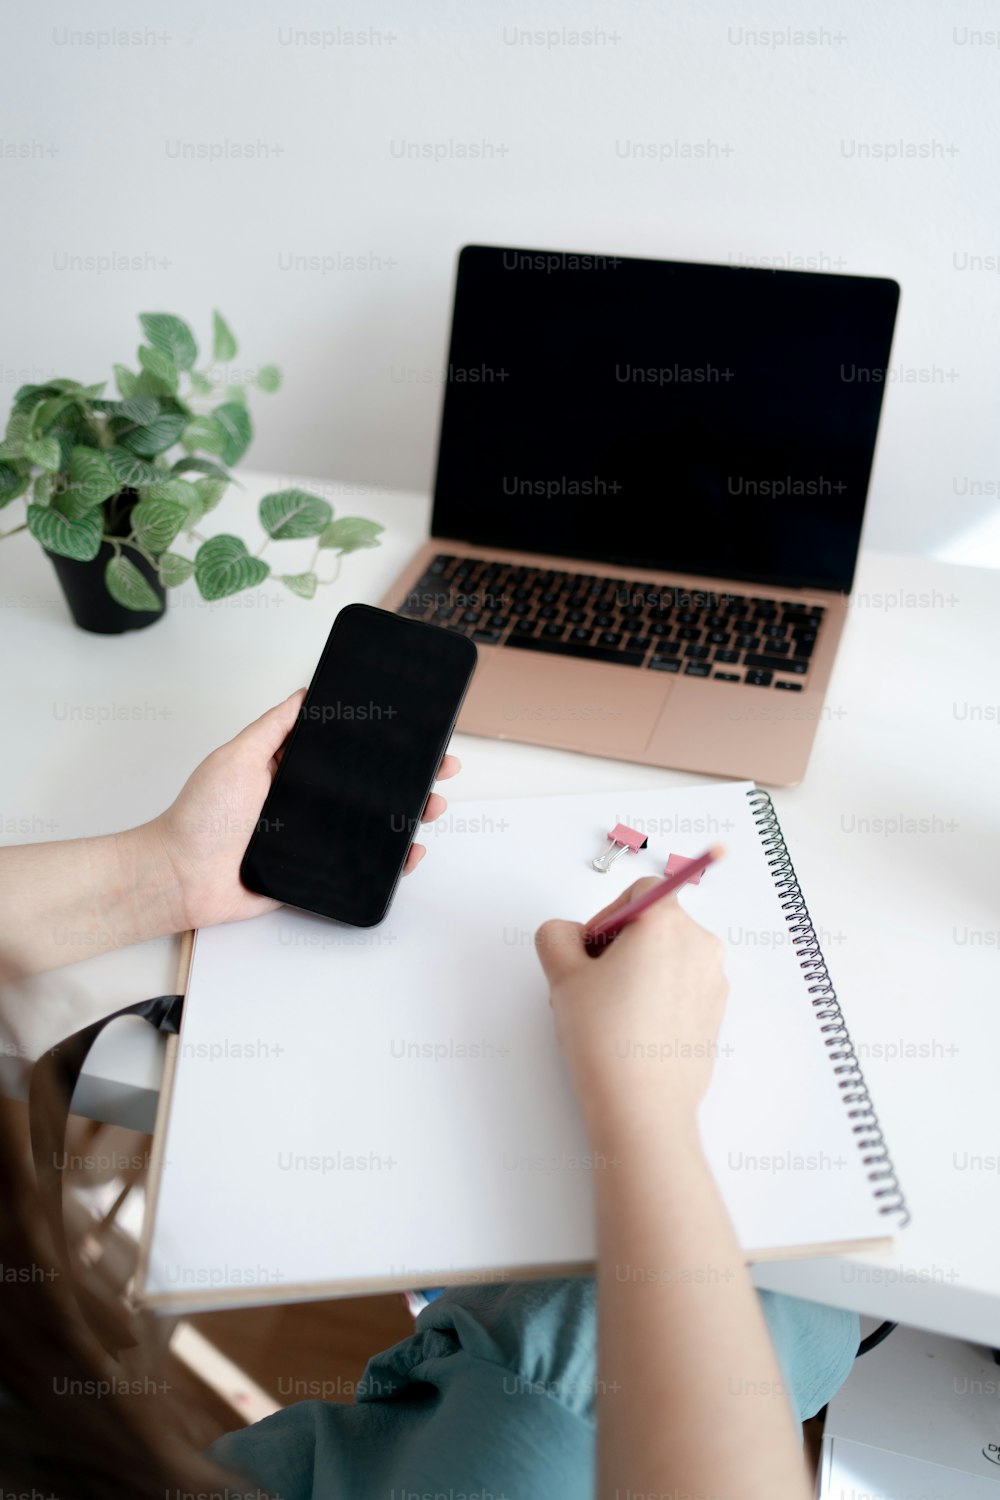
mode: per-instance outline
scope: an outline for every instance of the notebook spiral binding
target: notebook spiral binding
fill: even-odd
[[[837,996],[769,793],[755,788],[747,794],[776,889],[822,1033],[863,1161],[882,1215],[899,1215],[899,1228],[910,1223],[910,1216]]]

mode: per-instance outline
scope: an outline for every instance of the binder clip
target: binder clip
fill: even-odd
[[[602,853],[592,860],[592,867],[602,873],[607,873],[615,861],[628,852],[634,854],[647,845],[647,836],[620,823],[613,827],[608,834],[609,843]]]
[[[668,877],[681,872],[687,864],[692,862],[689,858],[675,854],[669,854],[663,874]],[[695,886],[700,883],[703,872],[699,872],[688,883]]]

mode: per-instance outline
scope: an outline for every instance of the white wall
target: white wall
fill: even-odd
[[[20,380],[60,374],[99,379],[114,359],[134,357],[139,310],[175,310],[205,332],[215,303],[230,317],[250,366],[273,359],[287,372],[283,392],[258,400],[254,466],[422,488],[431,481],[454,252],[466,240],[707,260],[767,261],[896,277],[904,290],[894,364],[867,533],[870,544],[954,556],[975,555],[967,538],[997,518],[1000,309],[999,12],[987,3],[761,4],[576,0],[530,7],[487,0],[275,5],[259,0],[159,5],[38,0],[9,11],[3,34],[0,397],[5,405]],[[485,146],[479,159],[399,160],[401,145]],[[783,33],[809,29],[813,40],[751,45],[746,32]],[[513,40],[524,28],[573,29],[550,45]],[[870,159],[872,148],[901,146],[917,159]],[[341,36],[289,44],[289,34],[339,29]],[[287,269],[287,257],[306,257],[341,269]],[[634,142],[656,146],[664,159],[635,159]],[[132,34],[132,44],[92,36],[116,28]],[[134,267],[105,270],[105,257],[134,257]],[[190,159],[178,143],[231,159]],[[375,268],[346,269],[342,258],[361,256]],[[344,33],[360,31],[369,41],[350,46]],[[676,147],[708,154],[678,160]]]

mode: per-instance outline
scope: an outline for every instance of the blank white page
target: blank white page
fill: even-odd
[[[427,839],[430,853],[417,874],[403,881],[388,919],[378,929],[353,929],[290,910],[197,934],[165,1139],[144,1290],[146,1298],[191,1306],[350,1290],[346,1283],[415,1286],[473,1279],[480,1272],[583,1265],[594,1258],[591,1172],[615,1167],[592,1161],[554,1031],[532,933],[550,915],[585,920],[641,874],[660,874],[670,852],[690,857],[720,839],[728,857],[680,897],[691,914],[726,940],[730,995],[701,1126],[706,1149],[743,1247],[760,1257],[886,1235],[778,901],[743,782],[664,791],[457,803]],[[648,833],[648,849],[621,857],[605,876],[589,864],[619,820]]]

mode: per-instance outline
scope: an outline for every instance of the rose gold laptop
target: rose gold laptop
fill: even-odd
[[[893,280],[470,246],[459,257],[430,538],[382,601],[384,606],[470,635],[479,648],[479,666],[459,722],[460,731],[785,786],[802,780],[817,728],[852,588],[899,293]]]

